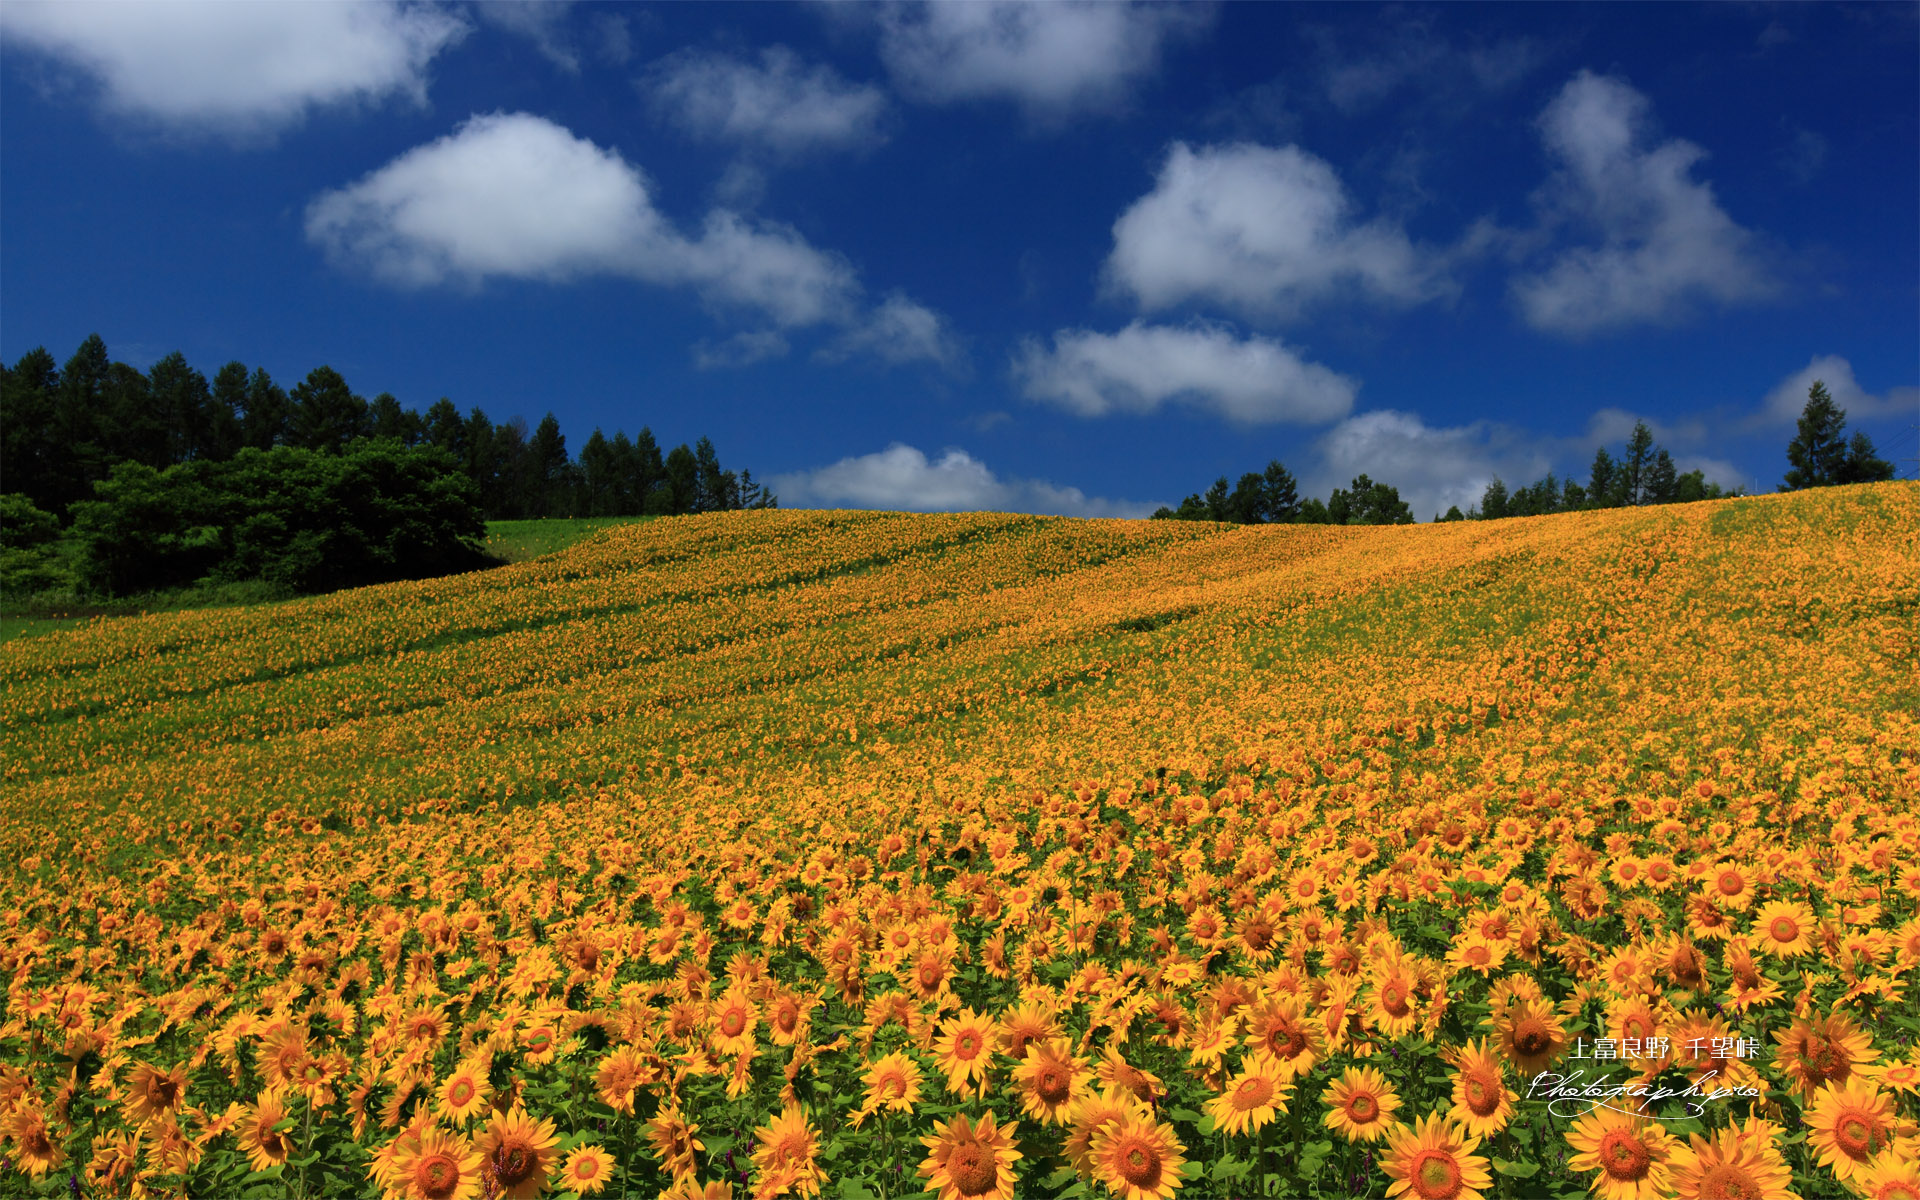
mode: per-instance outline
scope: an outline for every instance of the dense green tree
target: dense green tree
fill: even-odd
[[[1878,457],[1873,442],[1865,433],[1856,431],[1850,440],[1848,452],[1842,471],[1841,483],[1875,482],[1891,480],[1894,476],[1893,463]]]
[[[209,452],[203,456],[219,459],[229,458],[245,445],[244,417],[248,409],[249,372],[243,363],[231,360],[217,372],[212,383],[211,412],[209,422]]]
[[[424,419],[424,437],[429,444],[448,451],[458,460],[465,462],[468,448],[468,429],[451,399],[443,396],[428,409]]]
[[[1301,503],[1297,523],[1321,525],[1340,523],[1333,520],[1328,504],[1315,497],[1311,497]]]
[[[665,467],[661,450],[650,428],[643,426],[634,440],[633,454],[629,459],[629,491],[633,499],[631,511],[646,514],[654,514],[671,509],[671,497],[665,492]]]
[[[402,406],[391,393],[381,392],[369,406],[370,435],[375,438],[395,440],[406,446],[419,445],[425,438],[425,421],[419,414]]]
[[[699,464],[694,452],[684,442],[667,454],[664,466],[664,515],[684,515],[694,511],[699,498]],[[656,511],[651,505],[649,511]]]
[[[264,368],[256,368],[248,380],[245,405],[241,420],[241,438],[243,446],[265,450],[292,442],[293,401]]]
[[[1656,450],[1647,478],[1645,504],[1669,504],[1677,501],[1677,473],[1675,465],[1668,451],[1663,447]]]
[[[58,470],[63,456],[54,441],[54,417],[61,382],[54,357],[42,346],[24,354],[10,370],[0,365],[0,481],[42,508],[58,508],[59,502]]]
[[[1623,496],[1622,504],[1636,506],[1649,503],[1649,486],[1656,447],[1652,433],[1643,421],[1636,421],[1627,443],[1620,465],[1620,489]]]
[[[1223,507],[1226,520],[1240,524],[1256,524],[1267,523],[1264,476],[1257,472],[1249,472],[1242,475],[1224,502]]]
[[[620,502],[617,460],[613,445],[597,426],[580,449],[578,457],[580,492],[573,510],[581,515],[599,517],[625,514]]]
[[[301,591],[322,591],[395,579],[433,576],[485,564],[478,547],[485,528],[472,485],[450,454],[432,447],[408,448],[393,440],[358,441],[334,454],[282,447],[267,452],[248,448],[227,461],[197,460],[160,471],[134,461],[122,462],[96,490],[98,499],[75,504],[75,529],[84,581],[113,595],[177,586],[205,579],[261,578]]]
[[[570,479],[567,469],[569,462],[564,435],[554,414],[549,411],[536,427],[528,444],[528,492],[527,503],[529,515],[544,517],[561,517],[570,515]]]
[[[1816,379],[1809,388],[1808,400],[1797,423],[1796,435],[1786,450],[1791,465],[1781,490],[1887,480],[1893,478],[1893,464],[1879,458],[1869,436],[1857,431],[1850,440],[1845,436],[1846,412],[1836,404],[1822,381]]]
[[[1621,471],[1608,451],[1604,446],[1597,449],[1592,464],[1589,483],[1586,490],[1588,503],[1595,508],[1613,507],[1616,494],[1616,483]]]
[[[219,457],[214,437],[213,396],[205,376],[188,364],[183,354],[176,351],[158,360],[148,372],[145,389],[151,433],[149,441],[151,447],[147,461],[162,467],[199,458]]]
[[[703,435],[696,444],[694,449],[697,471],[697,489],[694,511],[702,512],[731,510],[739,507],[737,476],[722,469],[717,453],[710,439]]]
[[[352,391],[343,377],[329,366],[323,365],[314,369],[292,392],[291,443],[296,447],[328,453],[341,453],[348,443],[370,431],[367,403]]]
[[[1336,489],[1327,506],[1329,514],[1337,524],[1371,525],[1413,524],[1414,518],[1408,504],[1400,498],[1397,488],[1371,480],[1368,475],[1362,474],[1353,480],[1349,490]]]
[[[1278,460],[1270,460],[1263,474],[1266,520],[1272,523],[1290,523],[1297,518],[1300,504],[1297,483],[1291,472]]]
[[[1468,519],[1461,511],[1457,505],[1450,505],[1445,515],[1436,514],[1435,523],[1461,521]]]
[[[1509,495],[1505,484],[1497,474],[1489,483],[1483,492],[1478,508],[1479,516],[1484,519],[1501,519],[1509,515],[1508,510]]]
[[[1225,521],[1229,520],[1228,503],[1230,492],[1227,476],[1222,475],[1211,485],[1203,497],[1207,520],[1216,521]]]
[[[59,566],[55,547],[60,531],[58,517],[33,505],[28,496],[18,493],[0,494],[0,593],[28,593],[56,587],[68,581]]]

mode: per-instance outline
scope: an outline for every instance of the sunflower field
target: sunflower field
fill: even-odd
[[[1565,1198],[1920,1198],[1920,486],[1898,483],[1517,520],[1370,529],[763,510],[613,526],[569,549],[485,573],[355,590],[286,604],[113,619],[0,644],[0,968],[0,1196],[371,1197],[452,1200],[579,1196]]]

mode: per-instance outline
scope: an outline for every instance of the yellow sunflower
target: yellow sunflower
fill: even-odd
[[[934,1122],[935,1135],[919,1139],[929,1150],[928,1156],[917,1169],[940,1200],[1014,1200],[1016,1179],[1012,1164],[1023,1156],[1012,1142],[1017,1125],[996,1127],[994,1113],[988,1112],[976,1123],[970,1123],[967,1117],[959,1114],[947,1123]]]
[[[1455,1127],[1436,1113],[1417,1119],[1413,1126],[1399,1125],[1388,1136],[1388,1151],[1379,1164],[1390,1180],[1387,1196],[1411,1195],[1419,1200],[1479,1200],[1492,1185],[1487,1159],[1471,1152],[1479,1147],[1480,1139]]]
[[[484,1069],[477,1064],[466,1062],[457,1065],[439,1089],[435,1112],[443,1120],[460,1125],[487,1110],[490,1090]]]
[[[1087,1060],[1072,1054],[1069,1043],[1061,1038],[1052,1038],[1032,1045],[1015,1073],[1015,1082],[1021,1093],[1023,1111],[1047,1124],[1061,1124],[1067,1121],[1072,1104],[1085,1090],[1083,1081],[1087,1071]]]
[[[1582,1116],[1565,1136],[1576,1153],[1568,1164],[1577,1171],[1599,1171],[1591,1189],[1603,1200],[1659,1200],[1671,1193],[1670,1162],[1680,1144],[1656,1122],[1603,1106]]]
[[[479,1138],[477,1147],[482,1159],[482,1170],[493,1186],[486,1190],[497,1200],[526,1200],[547,1190],[549,1169],[555,1157],[559,1138],[552,1121],[543,1119],[535,1122],[517,1105],[505,1113],[495,1112]]]
[[[1821,1164],[1830,1168],[1844,1183],[1863,1170],[1873,1158],[1890,1152],[1896,1158],[1907,1157],[1913,1146],[1913,1138],[1898,1127],[1891,1097],[1870,1081],[1861,1080],[1822,1088],[1804,1117],[1809,1130],[1808,1145],[1818,1152]]]
[[[1920,1159],[1885,1155],[1876,1159],[1852,1179],[1852,1186],[1866,1200],[1920,1200]]]
[[[1445,1115],[1475,1136],[1484,1137],[1504,1129],[1512,1118],[1516,1094],[1506,1087],[1500,1058],[1488,1049],[1485,1038],[1465,1043],[1454,1055],[1455,1067],[1450,1107]]]
[[[593,1194],[602,1190],[611,1178],[615,1167],[615,1158],[598,1145],[585,1145],[573,1150],[561,1172],[560,1183],[567,1189],[583,1195]]]
[[[1283,1071],[1273,1063],[1254,1056],[1249,1059],[1241,1073],[1229,1080],[1223,1093],[1207,1102],[1206,1112],[1213,1117],[1217,1129],[1228,1134],[1249,1133],[1260,1129],[1286,1111],[1292,1088]]]
[[[753,1155],[754,1164],[763,1181],[774,1176],[791,1179],[791,1189],[804,1196],[817,1195],[826,1176],[816,1161],[818,1149],[815,1133],[798,1104],[788,1103],[782,1113],[754,1131],[754,1139],[757,1145]]]
[[[1402,1103],[1382,1072],[1371,1067],[1349,1068],[1327,1088],[1324,1098],[1328,1110],[1323,1117],[1323,1123],[1349,1141],[1377,1141],[1399,1124],[1391,1115]]]
[[[697,1139],[698,1125],[687,1121],[676,1104],[662,1108],[648,1124],[647,1133],[655,1156],[677,1182],[689,1178],[699,1169],[695,1155],[705,1149],[704,1143]]]
[[[1710,1141],[1698,1134],[1690,1135],[1688,1146],[1679,1148],[1671,1158],[1672,1185],[1679,1200],[1724,1200],[1729,1197],[1739,1197],[1743,1200],[1792,1200],[1792,1176],[1774,1140],[1775,1127],[1766,1122],[1752,1119],[1746,1125],[1719,1129]]]
[[[1134,1114],[1106,1124],[1095,1135],[1090,1156],[1093,1174],[1118,1200],[1165,1200],[1183,1185],[1184,1145],[1178,1142],[1171,1127],[1154,1121],[1150,1115]]]
[[[1495,1043],[1502,1055],[1524,1075],[1540,1071],[1565,1052],[1567,1045],[1565,1031],[1552,1007],[1541,1001],[1522,1000],[1515,1003],[1495,1024]]]
[[[36,1178],[63,1164],[67,1159],[38,1105],[22,1103],[5,1120],[5,1131],[17,1160],[17,1166]]]
[[[1751,935],[1755,938],[1762,953],[1781,958],[1791,958],[1807,952],[1811,947],[1810,937],[1816,925],[1814,914],[1805,904],[1793,901],[1779,900],[1764,904],[1755,915]]]
[[[983,1091],[997,1025],[994,1021],[968,1007],[942,1024],[934,1048],[940,1070],[945,1073],[947,1091],[959,1096],[971,1096]]]
[[[430,1128],[420,1134],[417,1143],[410,1138],[395,1160],[393,1174],[406,1200],[472,1200],[480,1195],[482,1184],[482,1159],[465,1136]]]
[[[866,1095],[862,1105],[851,1114],[850,1121],[858,1129],[867,1117],[883,1109],[910,1113],[921,1097],[922,1074],[919,1066],[903,1053],[895,1051],[869,1064],[865,1073]]]
[[[1821,1087],[1848,1083],[1855,1070],[1868,1064],[1875,1057],[1870,1037],[1845,1014],[1832,1014],[1817,1019],[1796,1019],[1789,1027],[1778,1030],[1773,1035],[1778,1045],[1774,1068],[1788,1078],[1794,1090],[1805,1100],[1811,1100]]]
[[[294,1148],[293,1144],[277,1127],[289,1117],[283,1089],[269,1088],[259,1096],[257,1102],[236,1127],[239,1142],[255,1171],[263,1171],[286,1161]]]

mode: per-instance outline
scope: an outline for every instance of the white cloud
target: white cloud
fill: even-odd
[[[788,342],[779,332],[768,330],[740,332],[718,342],[702,341],[696,343],[693,348],[695,365],[699,369],[735,368],[786,355],[789,350]]]
[[[447,136],[409,151],[351,185],[322,195],[308,206],[306,234],[342,264],[361,267],[390,282],[418,287],[452,280],[476,282],[487,277],[554,279],[601,273],[670,277],[678,273],[679,242],[653,208],[643,176],[613,151],[604,150],[537,116],[499,113],[472,117]]]
[[[32,47],[91,77],[99,86],[101,103],[108,111],[170,127],[254,138],[301,119],[311,107],[402,96],[419,103],[426,99],[426,68],[435,55],[468,32],[465,22],[440,8],[381,2],[370,3],[76,2],[37,3],[14,0],[0,6],[0,30],[8,41]]]
[[[1920,413],[1920,390],[1910,386],[1890,388],[1884,396],[1867,393],[1857,381],[1849,360],[1834,354],[1812,357],[1807,366],[1789,375],[1767,394],[1755,424],[1784,425],[1796,422],[1806,405],[1811,384],[1816,380],[1821,381],[1836,404],[1846,412],[1849,421],[1896,415],[1914,416]]]
[[[401,286],[476,285],[490,278],[555,281],[594,275],[620,276],[661,285],[690,287],[715,308],[745,310],[784,328],[836,324],[860,336],[877,322],[898,321],[904,298],[867,312],[858,279],[846,260],[811,246],[796,230],[717,208],[706,215],[697,238],[684,235],[654,207],[644,175],[620,156],[538,116],[499,113],[472,117],[447,136],[409,151],[351,185],[322,194],[308,206],[307,235],[337,263]],[[891,359],[906,355],[896,339],[871,346]],[[922,322],[933,315],[913,304]]]
[[[902,94],[934,104],[1003,97],[1020,103],[1032,119],[1053,123],[1080,112],[1114,110],[1123,106],[1134,86],[1157,69],[1163,45],[1170,39],[1197,33],[1211,23],[1211,9],[1198,5],[1115,4],[1097,0],[1050,0],[1025,4],[1017,0],[938,0],[923,4],[893,4],[879,10],[881,55]]]
[[[1707,423],[1699,418],[1673,419],[1643,416],[1621,408],[1609,406],[1596,411],[1588,419],[1586,437],[1589,442],[1616,449],[1629,439],[1636,423],[1645,422],[1657,443],[1670,447],[1699,445],[1711,437]]]
[[[882,124],[888,101],[878,87],[848,82],[824,64],[809,68],[787,48],[776,46],[763,50],[758,63],[727,55],[687,50],[665,58],[654,66],[647,85],[656,113],[695,138],[743,145],[785,154],[861,148],[883,141]]]
[[[1175,142],[1151,192],[1131,206],[1113,225],[1114,247],[1104,269],[1108,288],[1130,294],[1143,310],[1161,309],[1190,300],[1210,301],[1253,314],[1290,316],[1310,301],[1343,291],[1408,304],[1447,294],[1452,289],[1436,256],[1416,249],[1399,227],[1382,219],[1356,225],[1339,178],[1326,162],[1293,146],[1275,148],[1245,143],[1196,149]]]
[[[1542,194],[1550,222],[1573,221],[1598,231],[1599,243],[1564,250],[1544,270],[1513,279],[1512,292],[1526,320],[1536,328],[1575,335],[1676,318],[1704,299],[1734,305],[1767,298],[1776,288],[1756,249],[1753,235],[1735,223],[1719,205],[1710,186],[1691,177],[1705,151],[1679,138],[1648,148],[1649,103],[1625,82],[1583,71],[1567,83],[1539,121],[1545,143],[1562,167]]]
[[[1190,403],[1242,424],[1277,422],[1317,423],[1339,419],[1351,410],[1357,383],[1324,367],[1304,361],[1280,342],[1256,335],[1241,339],[1223,327],[1201,324],[1178,327],[1144,325],[1136,321],[1113,335],[1078,329],[1056,332],[1051,350],[1030,339],[1017,352],[1013,371],[1029,397],[1054,403],[1083,416],[1096,417],[1118,412],[1151,413],[1172,401]]]
[[[528,39],[541,54],[561,69],[574,74],[579,72],[579,59],[565,31],[572,8],[571,0],[486,0],[475,7],[482,20]]]
[[[857,353],[870,353],[887,362],[896,363],[923,360],[950,367],[957,367],[964,361],[965,353],[947,320],[938,313],[898,293],[894,293],[872,311],[864,322],[850,329],[821,353],[824,358],[835,360]]]
[[[813,471],[776,476],[769,482],[787,508],[843,507],[909,511],[1003,511],[1089,517],[1145,517],[1156,505],[1087,497],[1081,490],[1028,479],[1002,479],[963,450],[949,447],[934,461],[915,448],[896,442],[881,452],[844,459]]]
[[[1497,475],[1512,488],[1529,484],[1550,471],[1554,456],[1546,443],[1523,432],[1495,422],[1479,421],[1455,427],[1432,427],[1416,414],[1392,410],[1380,410],[1352,416],[1316,439],[1317,463],[1302,475],[1302,494],[1324,498],[1362,473],[1396,488],[1418,521],[1429,521],[1455,504],[1464,512],[1478,503],[1488,483]]]

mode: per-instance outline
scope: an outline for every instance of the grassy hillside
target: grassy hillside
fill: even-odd
[[[1753,1079],[1754,1112],[1796,1132],[1815,1095],[1790,1046],[1829,1010],[1863,1033],[1816,1029],[1858,1064],[1896,1062],[1920,1027],[1897,979],[1920,964],[1916,487],[1892,484],[1648,509],[1404,528],[1246,527],[1025,517],[762,511],[615,525],[564,551],[494,571],[283,603],[117,621],[0,644],[0,852],[10,863],[0,953],[14,980],[0,1044],[66,1159],[40,1186],[64,1189],[106,1143],[78,1114],[147,1133],[140,1171],[207,1191],[282,1179],[340,1195],[425,1162],[413,1115],[485,1150],[486,1120],[435,1104],[464,1067],[565,1137],[539,1164],[554,1185],[604,1146],[619,1185],[653,1196],[677,1173],[753,1186],[824,1181],[830,1195],[905,1194],[941,1178],[917,1138],[965,1143],[954,1116],[1017,1123],[1015,1167],[1022,1195],[1070,1191],[1080,1133],[1082,1179],[1116,1188],[1130,1146],[1195,1195],[1244,1194],[1281,1161],[1297,1194],[1384,1194],[1426,1145],[1349,1139],[1323,1116],[1381,1079],[1408,1120],[1447,1113],[1456,1089],[1486,1068],[1519,1093],[1569,1042],[1629,1026],[1757,1037],[1770,1056],[1754,1064],[1671,1057],[1646,1069]],[[295,1081],[282,1062],[327,1063],[327,1083],[281,1099],[308,1138],[287,1164],[227,1132],[190,1163],[124,1101],[144,1065],[186,1069],[197,1120]],[[1505,1117],[1417,1127],[1469,1178],[1493,1161],[1492,1195],[1583,1195],[1593,1173],[1562,1164],[1574,1123],[1528,1100]],[[889,1052],[924,1075],[918,1101],[850,1123]],[[1833,1164],[1784,1134],[1765,1145],[1806,1195],[1842,1195]],[[1665,1124],[1698,1168],[1743,1102]],[[951,1038],[977,1015],[998,1043],[977,1096]],[[1284,1112],[1231,1105],[1250,1076],[1293,1088]],[[103,1075],[52,1115],[75,1050]],[[1759,913],[1820,933],[1807,947],[1769,946]],[[1111,1121],[1053,1101],[1120,1085]],[[679,1118],[702,1125],[705,1151],[674,1158]]]

